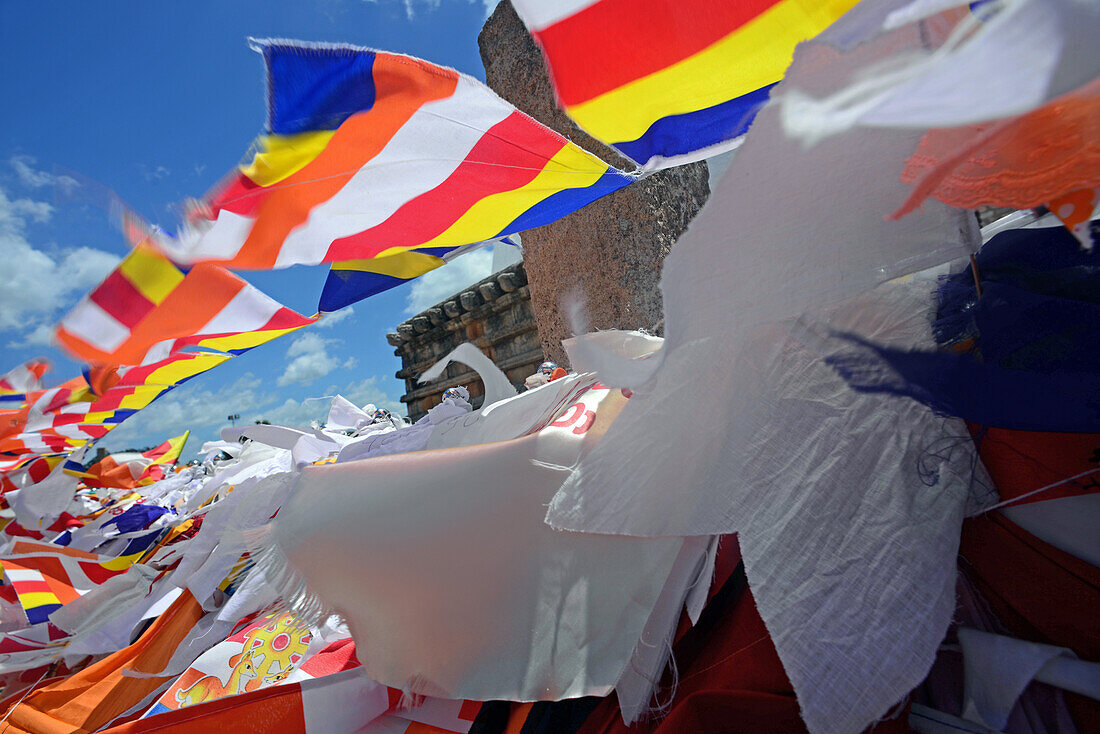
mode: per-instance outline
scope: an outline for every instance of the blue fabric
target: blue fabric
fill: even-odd
[[[159,506],[138,503],[121,514],[104,524],[104,528],[113,525],[117,527],[120,533],[134,532],[145,528],[160,517],[171,512],[169,509]]]
[[[350,116],[370,109],[376,100],[373,76],[374,53],[366,50],[347,48],[319,48],[289,43],[271,43],[260,46],[266,62],[268,77],[268,129],[271,133],[285,135],[321,130],[335,130]]]
[[[318,311],[325,313],[333,312],[364,299],[408,282],[409,280],[392,276],[356,270],[339,270],[334,268],[329,271],[319,302]]]
[[[969,351],[930,352],[889,348],[872,343],[855,334],[836,334],[851,344],[851,349],[825,360],[857,391],[908,396],[944,413],[987,426],[1019,430],[1100,433],[1100,257],[1082,250],[1074,237],[1062,227],[1005,232],[994,238],[976,257],[983,293],[978,299],[970,270],[949,277],[941,284],[935,334],[941,343],[959,345],[973,339]]]
[[[688,113],[667,116],[656,121],[637,140],[612,143],[613,147],[636,162],[644,164],[653,156],[671,157],[685,154],[736,138],[746,133],[757,113],[768,100],[772,88],[776,84],[771,84],[749,93],[717,105]]]
[[[610,169],[588,187],[564,189],[549,196],[528,209],[499,231],[494,237],[518,233],[553,222],[633,182],[634,178],[614,169]]]

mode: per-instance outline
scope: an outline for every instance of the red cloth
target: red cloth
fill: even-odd
[[[1004,502],[1098,467],[1097,454],[1100,449],[1100,434],[1039,432],[984,427],[973,423],[968,423],[983,464],[987,469]],[[1017,502],[1023,504],[1100,492],[1100,472],[1061,484]]]
[[[725,536],[719,550],[714,587],[711,598],[698,625],[687,631],[674,645],[674,654],[680,677],[668,714],[661,718],[627,727],[622,723],[617,698],[613,695],[603,700],[579,729],[578,734],[622,734],[690,732],[713,732],[755,734],[806,732],[794,693],[738,565],[740,552],[733,536]],[[880,734],[908,733],[907,716],[903,713],[895,719],[884,723],[874,730]],[[667,697],[669,690],[667,678],[656,697]]]
[[[1086,661],[1100,661],[1100,628],[1096,623],[1096,610],[1100,608],[1100,569],[1037,538],[998,513],[991,513],[966,520],[962,533],[959,562],[960,568],[980,591],[992,610],[1014,637],[1069,648]],[[1100,722],[1100,703],[1074,694],[1066,693],[1066,702],[1078,725]]]
[[[960,548],[960,567],[966,571],[998,617],[1014,635],[1023,639],[1070,648],[1084,660],[1100,661],[1100,627],[1096,623],[1096,610],[1100,609],[1100,569],[1035,537],[998,513],[989,513],[967,520],[964,524]]]

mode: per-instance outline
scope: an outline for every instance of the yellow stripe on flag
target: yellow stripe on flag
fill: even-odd
[[[145,381],[146,385],[175,385],[184,380],[217,366],[231,358],[230,356],[217,354],[198,354],[192,358],[186,359],[174,360],[168,364],[150,372]]]
[[[241,172],[259,186],[266,187],[278,182],[294,174],[313,161],[328,144],[335,130],[306,132],[292,135],[260,135],[256,142],[260,149],[249,164],[241,167]]]
[[[410,251],[382,257],[367,259],[338,262],[332,265],[333,270],[353,270],[374,273],[404,279],[411,279],[424,274],[444,264],[444,260],[436,256],[415,251]]]
[[[139,245],[119,264],[119,271],[142,295],[158,306],[184,279],[184,274],[166,258],[146,246]]]
[[[295,331],[304,327],[300,326],[287,329],[256,331],[209,338],[200,340],[197,345],[226,352],[234,350],[246,349],[261,345],[281,336]]]
[[[542,171],[527,184],[516,189],[487,196],[478,201],[441,234],[417,247],[433,247],[461,245],[493,238],[521,214],[548,197],[562,190],[590,186],[609,170],[606,164],[573,144],[568,143],[548,161]]]
[[[856,4],[856,0],[782,0],[752,20],[700,52],[677,63],[617,88],[584,103],[566,108],[567,113],[590,134],[605,141],[626,142],[638,139],[658,120],[664,117],[697,111],[731,100],[780,80],[790,63],[797,43],[815,37]]]
[[[20,594],[17,589],[17,596],[24,609],[47,605],[61,604],[60,599],[54,594],[50,592],[33,592]]]

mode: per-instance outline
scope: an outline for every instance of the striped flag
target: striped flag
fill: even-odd
[[[11,552],[0,559],[4,581],[12,586],[31,625],[46,621],[52,612],[86,593],[108,579],[124,572],[141,553],[113,559],[61,546],[29,540],[16,540]]]
[[[140,243],[107,278],[66,315],[56,329],[57,341],[76,357],[93,364],[116,365],[141,365],[159,361],[190,345],[237,354],[315,321],[284,307],[237,276],[218,266],[202,265],[185,270],[145,243]]]
[[[699,160],[734,147],[792,60],[794,45],[817,35],[856,4],[856,0],[515,0],[514,7],[543,51],[561,106],[582,128],[650,171]]]
[[[417,249],[382,257],[333,263],[319,302],[318,311],[326,313],[338,310],[368,297],[400,285],[441,266],[461,255],[486,245],[500,243],[510,246],[516,245],[509,237],[503,237],[494,241],[465,246]]]
[[[154,483],[166,477],[164,467],[170,466],[176,462],[189,435],[189,430],[183,434],[169,439],[160,445],[146,451],[108,455],[87,468],[77,462],[66,462],[63,469],[66,473],[81,479],[86,486],[96,488],[132,489]]]
[[[291,42],[259,41],[254,46],[264,55],[268,78],[268,119],[265,133],[255,143],[256,154],[194,216],[177,241],[162,237],[162,247],[182,261],[221,261],[229,267],[261,269],[387,257],[414,250],[426,257],[548,223],[630,183],[633,178],[613,168],[522,113],[473,78],[415,58],[345,46],[318,46]],[[382,274],[403,278],[417,269],[406,262]]]
[[[0,377],[0,405],[7,405],[22,402],[24,398],[24,394],[30,391],[41,389],[41,377],[50,369],[51,365],[47,359],[39,358],[27,362],[13,369]]]

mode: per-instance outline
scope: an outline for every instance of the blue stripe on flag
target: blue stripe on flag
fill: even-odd
[[[564,189],[539,202],[520,215],[497,233],[495,237],[512,234],[553,222],[614,191],[630,184],[635,179],[612,168],[605,173],[591,185],[583,188]]]
[[[374,53],[358,49],[331,47],[305,47],[268,43],[260,46],[268,68],[269,110],[268,128],[271,133],[287,135],[320,130],[334,130],[353,114],[369,110],[375,102],[375,87],[373,77]]]
[[[667,116],[658,120],[640,137],[633,141],[613,143],[613,147],[640,164],[644,164],[654,156],[671,157],[690,153],[743,135],[749,128],[756,114],[768,100],[770,92],[775,83],[726,102],[704,109],[678,115]]]
[[[398,277],[356,270],[338,270],[334,268],[330,271],[321,295],[318,310],[326,313],[336,311],[363,299],[390,289],[410,281]]]
[[[36,624],[48,621],[49,616],[54,611],[61,608],[62,604],[46,604],[24,610],[30,624]]]

